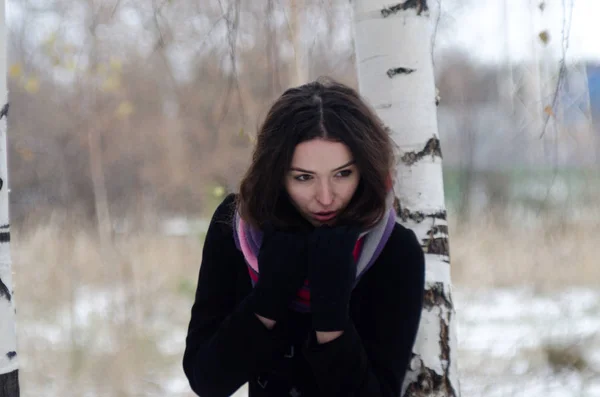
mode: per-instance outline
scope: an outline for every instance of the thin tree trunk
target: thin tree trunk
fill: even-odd
[[[8,191],[9,187],[7,165],[7,142],[6,135],[7,127],[8,105],[6,78],[6,38],[5,15],[5,0],[0,0],[0,106],[2,110],[0,114],[0,397],[19,397],[19,392],[17,346],[15,320],[15,303],[12,282],[12,276],[10,248],[9,199]]]
[[[103,252],[107,250],[112,240],[112,225],[110,216],[102,155],[102,151],[101,142],[103,130],[108,123],[98,121],[100,114],[98,103],[98,90],[95,85],[92,89],[82,93],[88,102],[88,111],[84,117],[87,117],[87,130],[89,162],[93,189],[95,210],[96,213],[98,234]],[[97,70],[99,62],[96,30],[99,23],[99,17],[95,12],[100,13],[100,10],[95,11],[94,2],[90,0],[88,4],[90,15],[91,25],[89,29],[91,36],[89,55],[89,70]]]
[[[305,4],[305,0],[291,0],[290,5],[290,33],[295,56],[294,73],[293,79],[291,86],[297,86],[305,83],[308,81],[307,52],[302,46],[301,39],[301,4]]]
[[[436,98],[431,50],[432,29],[426,0],[410,0],[390,6],[390,1],[374,0],[354,0],[354,30],[359,88],[362,95],[370,102],[390,131],[401,152],[395,180],[398,221],[414,230],[421,242],[426,255],[426,293],[419,332],[402,391],[403,396],[451,397],[459,395],[456,346],[455,317],[451,295],[448,233],[442,174],[442,160],[436,116]]]
[[[275,9],[274,0],[267,0],[266,16],[267,26],[266,44],[269,73],[270,76],[268,94],[270,98],[275,96],[281,89],[279,70],[280,66],[279,57],[279,46],[277,34],[277,29],[274,20]]]
[[[90,120],[90,124],[88,127],[88,143],[89,157],[94,196],[98,233],[103,251],[110,245],[111,239],[111,224],[108,205],[108,200],[100,145],[101,131],[91,125],[96,121]]]

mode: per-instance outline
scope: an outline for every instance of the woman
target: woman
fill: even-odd
[[[248,381],[250,397],[271,396],[331,397],[336,396],[399,396],[419,325],[424,289],[424,254],[414,232],[396,223],[392,207],[391,174],[394,164],[391,140],[378,118],[353,89],[329,80],[320,80],[284,92],[271,108],[258,135],[251,165],[241,182],[239,194],[227,196],[214,213],[205,239],[196,295],[192,309],[183,362],[184,370],[193,390],[201,397],[229,396]]]

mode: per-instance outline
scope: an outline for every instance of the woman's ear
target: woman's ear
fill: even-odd
[[[388,173],[385,183],[386,191],[390,191],[392,189],[393,185],[392,174],[390,173],[392,172]]]

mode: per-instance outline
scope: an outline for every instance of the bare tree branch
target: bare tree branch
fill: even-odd
[[[235,85],[239,100],[240,112],[243,125],[245,122],[245,113],[243,105],[243,101],[239,84],[239,78],[237,70],[237,55],[236,57],[238,31],[239,25],[239,17],[241,4],[240,0],[236,0],[231,6],[233,17],[226,17],[228,29],[228,35],[229,53],[232,70],[232,72],[228,79],[228,83],[225,98],[215,133],[215,137],[217,136],[224,120],[229,112],[232,92]],[[222,0],[218,0],[223,13],[229,15],[230,11],[226,13],[223,5]],[[212,141],[216,144],[216,138]]]
[[[562,28],[562,53],[560,62],[560,66],[558,78],[551,105],[552,112],[547,112],[542,131],[539,138],[541,139],[544,135],[546,131],[548,123],[552,113],[554,113],[558,97],[558,94],[562,86],[567,71],[566,62],[566,56],[569,45],[570,32],[573,12],[574,0],[571,0],[568,21],[567,20],[566,0],[562,0],[563,15]]]

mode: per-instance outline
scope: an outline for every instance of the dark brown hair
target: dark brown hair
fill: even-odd
[[[348,205],[339,218],[339,223],[350,223],[367,228],[378,222],[384,214],[386,197],[390,182],[390,175],[393,165],[393,143],[379,118],[354,89],[328,78],[320,78],[313,82],[287,90],[278,98],[269,111],[258,133],[251,164],[241,182],[237,203],[237,207],[243,220],[256,227],[261,227],[266,220],[280,227],[293,227],[307,224],[292,205],[285,189],[284,179],[289,170],[296,145],[315,138],[321,138],[344,143],[350,149],[361,177],[356,192]]]

